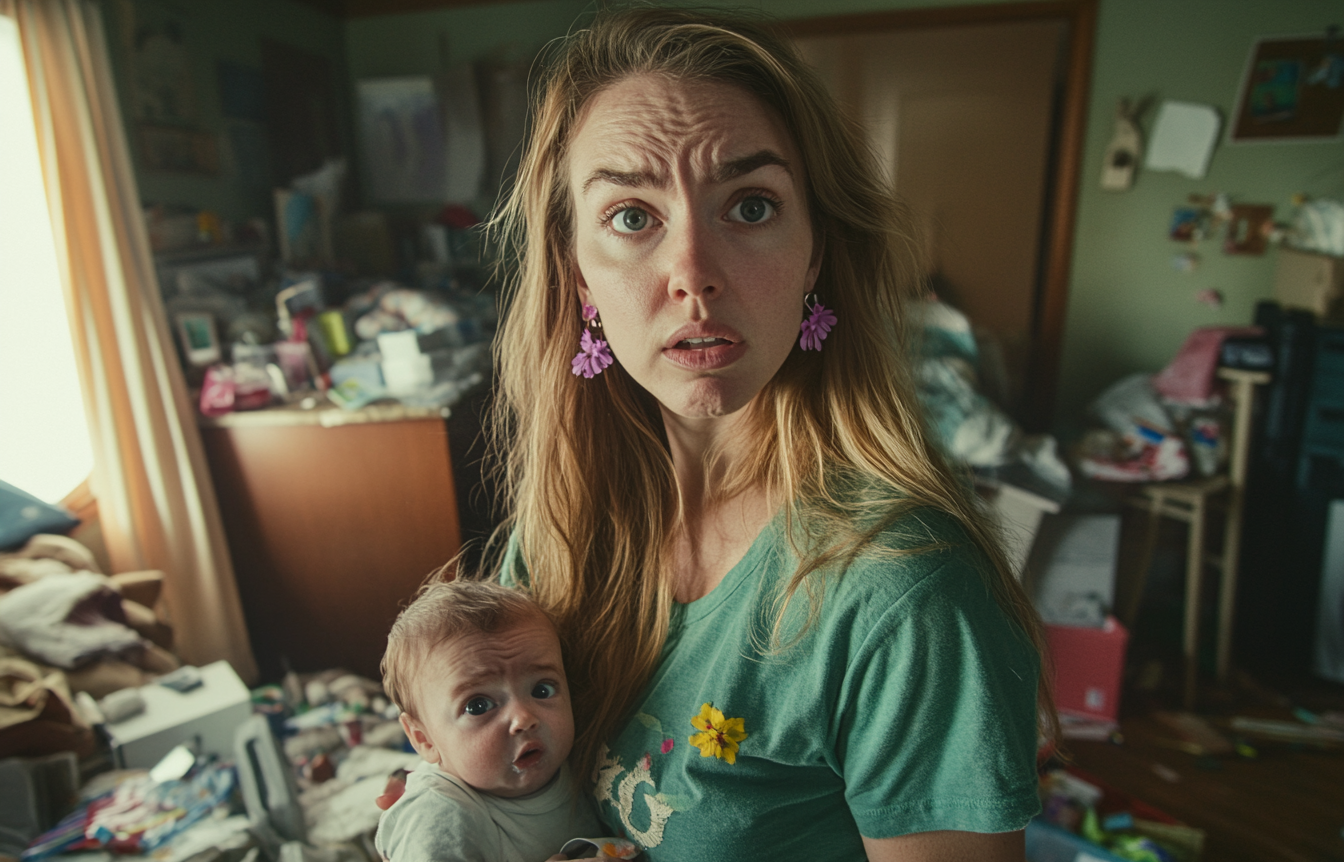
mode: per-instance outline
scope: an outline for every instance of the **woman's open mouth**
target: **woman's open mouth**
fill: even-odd
[[[737,361],[745,353],[746,345],[741,335],[728,327],[712,323],[686,326],[665,343],[662,356],[680,367],[693,371],[707,371],[725,367]]]
[[[673,349],[682,350],[690,350],[705,349],[721,345],[729,345],[733,343],[727,339],[712,337],[707,337],[703,338],[689,338],[678,342]]]

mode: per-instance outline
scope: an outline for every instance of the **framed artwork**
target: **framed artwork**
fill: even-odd
[[[438,95],[431,76],[363,79],[356,83],[359,140],[365,173],[365,191],[371,200],[380,203],[419,203],[445,200],[447,196],[447,145]]]
[[[1224,242],[1224,253],[1229,254],[1261,255],[1265,253],[1268,243],[1268,233],[1272,225],[1273,205],[1233,205]]]
[[[192,367],[205,367],[220,361],[222,354],[221,346],[213,316],[207,313],[193,313],[179,313],[175,318],[177,332],[184,357]]]
[[[1173,214],[1168,233],[1170,240],[1184,242],[1193,242],[1203,239],[1207,231],[1207,211],[1192,207],[1177,207]]]
[[[187,46],[184,22],[152,4],[123,4],[123,13],[130,16],[126,29],[130,35],[130,49],[131,96],[134,116],[141,121],[167,124],[188,125],[196,121],[197,110],[193,82],[192,58]],[[141,11],[140,19],[136,18],[136,11]]]
[[[1265,141],[1321,141],[1344,140],[1344,40],[1333,33],[1321,37],[1267,38],[1259,40],[1253,45],[1246,65],[1233,119],[1229,126],[1228,141],[1234,143]]]

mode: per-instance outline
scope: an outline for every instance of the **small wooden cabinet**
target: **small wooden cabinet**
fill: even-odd
[[[254,651],[264,680],[277,680],[287,667],[302,673],[340,667],[376,679],[390,624],[428,574],[459,552],[460,527],[446,422],[437,412],[376,405],[356,414],[324,407],[309,411],[279,408],[207,420],[202,430]]]

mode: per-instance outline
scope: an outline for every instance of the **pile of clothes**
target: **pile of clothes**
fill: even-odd
[[[946,453],[954,460],[977,469],[1001,468],[1010,465],[1022,465],[1044,484],[1066,495],[1071,485],[1070,471],[1058,453],[1056,439],[1049,435],[1028,435],[985,393],[982,380],[983,353],[969,319],[950,304],[934,299],[913,305],[914,320],[922,329],[917,371],[918,393],[931,427]]]
[[[1214,475],[1226,458],[1225,429],[1229,426],[1216,377],[1222,346],[1228,339],[1260,336],[1261,330],[1255,327],[1207,327],[1194,330],[1169,365],[1157,375],[1142,373],[1126,376],[1103,392],[1089,408],[1103,427],[1086,432],[1080,446],[1078,468],[1085,476],[1108,481],[1135,482],[1178,480],[1191,475],[1206,477]]]

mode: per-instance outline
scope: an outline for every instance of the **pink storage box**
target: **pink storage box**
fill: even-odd
[[[1054,625],[1046,624],[1047,638],[1055,673],[1055,699],[1058,711],[1093,719],[1117,721],[1125,656],[1129,633],[1113,616],[1108,616],[1101,628]]]

